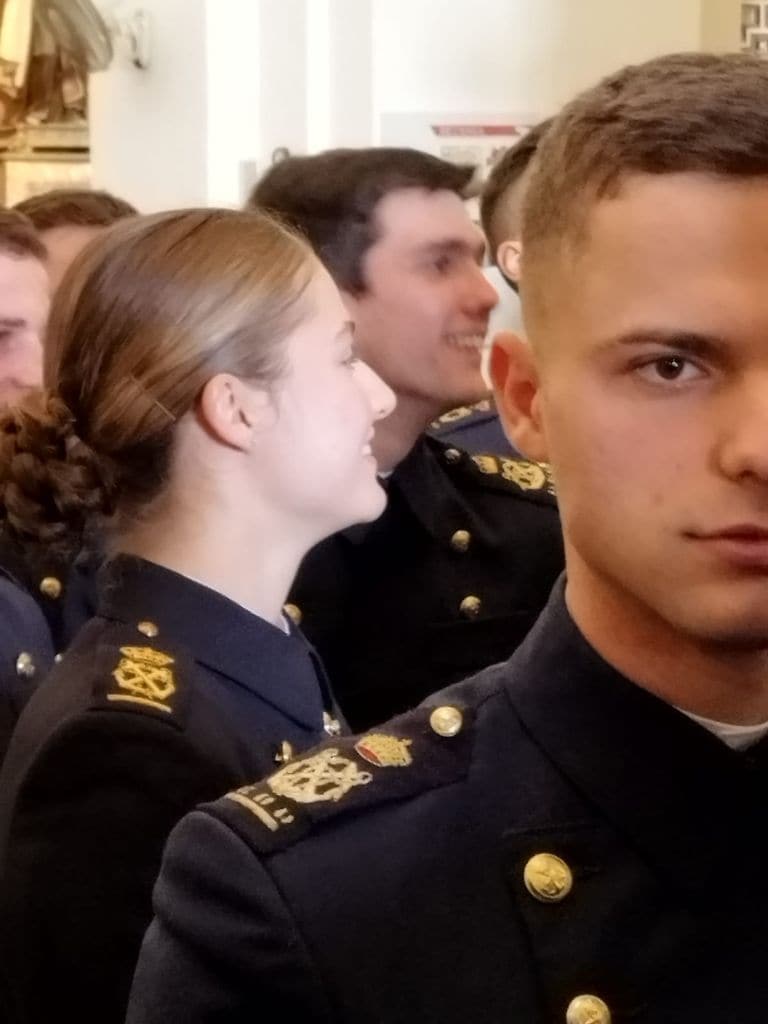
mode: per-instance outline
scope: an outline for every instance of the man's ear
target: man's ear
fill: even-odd
[[[518,240],[505,240],[498,246],[496,254],[496,260],[497,264],[507,278],[519,284],[521,273],[520,268],[522,253],[522,243]]]
[[[266,426],[271,408],[270,396],[265,389],[255,387],[230,374],[220,373],[208,380],[201,393],[198,408],[200,421],[208,434],[229,447],[243,451],[249,450],[253,446],[254,434]]]
[[[543,462],[548,458],[546,441],[541,421],[539,381],[530,346],[511,332],[500,332],[493,339],[490,363],[490,372],[496,404],[506,433],[513,445],[530,459]]]

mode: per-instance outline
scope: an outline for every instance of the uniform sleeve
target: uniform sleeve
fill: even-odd
[[[233,830],[204,811],[189,815],[174,832],[167,847],[154,898],[155,918],[144,940],[134,980],[126,1024],[166,1024],[170,1020],[194,1024],[255,1024],[262,1021],[299,1020],[320,1024],[339,1022],[285,901],[262,862]]]
[[[151,917],[151,891],[160,863],[163,845],[175,823],[200,801],[211,799],[231,786],[232,780],[213,770],[177,728],[140,714],[90,710],[59,730],[38,754],[10,808],[1,887],[3,998],[12,1008],[2,1019],[34,1024],[68,1016],[104,1022],[123,1020],[128,991],[141,939]]]

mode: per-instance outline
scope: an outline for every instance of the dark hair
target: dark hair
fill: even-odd
[[[13,209],[0,209],[0,253],[8,254],[17,258],[32,258],[42,261],[46,258],[46,251],[31,222],[27,217]]]
[[[546,281],[553,256],[565,247],[577,245],[584,236],[593,203],[618,193],[625,178],[637,174],[697,173],[730,178],[768,177],[768,63],[752,56],[691,53],[664,56],[617,72],[577,97],[562,110],[540,144],[526,191],[523,216],[523,296],[529,310],[546,306]]]
[[[55,189],[31,197],[16,204],[14,209],[27,216],[38,232],[64,226],[107,227],[119,220],[137,215],[137,211],[130,203],[105,191],[78,189]]]
[[[466,197],[475,172],[472,166],[453,164],[428,154],[409,148],[334,149],[314,156],[289,157],[270,168],[252,190],[247,206],[268,211],[304,234],[339,286],[351,293],[360,294],[366,290],[363,262],[366,252],[377,239],[376,209],[381,200],[391,192],[413,188],[431,191],[447,190]]]
[[[502,241],[519,239],[521,226],[522,195],[513,197],[512,193],[529,167],[543,136],[554,120],[550,118],[533,127],[516,143],[507,149],[493,167],[482,190],[480,201],[480,212],[481,224],[489,244],[490,254],[495,264],[497,250]]]
[[[53,302],[45,348],[45,391],[33,394],[0,417],[0,514],[15,540],[42,544],[65,553],[77,549],[90,526],[117,532],[145,514],[162,494],[170,473],[176,424],[193,406],[208,379],[223,371],[269,385],[283,370],[282,341],[307,313],[304,292],[316,261],[308,245],[265,215],[229,210],[203,209],[167,213],[124,221],[85,247],[82,258],[71,266]]]

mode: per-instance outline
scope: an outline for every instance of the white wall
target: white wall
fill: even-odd
[[[125,196],[145,210],[195,203],[239,204],[249,179],[264,169],[277,145],[299,152],[339,145],[364,145],[379,141],[381,114],[429,112],[548,115],[578,90],[621,65],[673,50],[700,48],[703,38],[710,47],[732,48],[737,44],[739,9],[737,0],[96,0],[103,10],[125,14],[141,6],[151,13],[153,25],[152,66],[141,72],[119,59],[107,72],[92,76],[92,143],[94,182]]]
[[[152,20],[152,63],[148,71],[137,70],[121,58],[115,61],[108,71],[91,76],[90,97],[92,176],[95,187],[105,187],[130,200],[147,212],[175,206],[206,203],[208,194],[207,150],[208,126],[205,0],[144,0],[140,5],[150,12]],[[137,6],[136,0],[99,0],[99,7],[105,15],[131,13]]]
[[[698,49],[700,41],[700,0],[470,0],[374,0],[374,117],[383,112],[454,111],[458,113],[520,111],[546,116],[577,91],[621,65],[673,50]]]

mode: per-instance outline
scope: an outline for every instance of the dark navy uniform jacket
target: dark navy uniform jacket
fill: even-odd
[[[69,644],[78,630],[95,612],[95,582],[96,570],[102,559],[100,555],[91,556],[84,553],[75,557],[60,554],[41,545],[23,547],[6,533],[0,530],[0,570],[26,591],[36,603],[46,620],[55,651],[62,652]]]
[[[302,628],[322,656],[345,716],[355,730],[417,705],[424,697],[493,663],[506,659],[533,626],[564,563],[559,519],[547,469],[536,463],[490,455],[471,455],[424,436],[387,481],[388,505],[382,516],[372,524],[346,530],[321,543],[304,560],[290,598],[300,611]]]
[[[0,764],[3,759],[19,714],[36,686],[53,664],[54,654],[51,635],[46,620],[33,598],[10,577],[0,570]]]
[[[334,709],[317,657],[298,631],[288,635],[210,589],[141,559],[120,557],[104,569],[98,612],[27,704],[16,728],[0,778],[0,1018],[6,1024],[41,1022],[66,1017],[103,1023],[123,1020],[129,984],[141,937],[151,917],[150,895],[164,843],[173,825],[196,804],[273,769],[278,759],[318,742]]]
[[[492,399],[486,399],[468,406],[461,406],[442,415],[431,424],[429,432],[441,441],[472,453],[492,453],[507,456],[520,456],[517,451],[511,444],[505,434]]]
[[[768,857],[768,742],[739,755],[697,724],[618,674],[588,645],[567,614],[560,587],[536,628],[511,660],[430,699],[426,705],[357,739],[347,738],[290,763],[267,781],[243,789],[186,817],[170,838],[155,895],[156,918],[145,939],[133,987],[128,1024],[296,1021],[330,1024],[566,1024],[765,1024],[768,1001],[768,887],[762,882]]]

